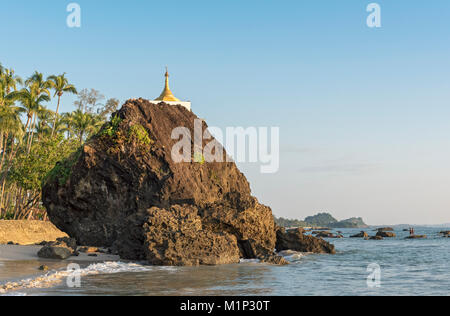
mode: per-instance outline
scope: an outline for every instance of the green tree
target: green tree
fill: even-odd
[[[62,160],[67,157],[79,147],[76,141],[65,139],[61,136],[56,138],[52,137],[48,137],[40,141],[33,144],[29,154],[23,152],[17,156],[16,162],[11,169],[8,179],[16,183],[26,192],[24,201],[21,202],[20,209],[20,213],[16,216],[19,218],[31,218],[33,209],[40,207],[40,203],[42,184],[48,173],[53,169],[57,162]]]
[[[29,88],[24,88],[18,91],[11,93],[8,98],[12,100],[17,100],[21,103],[23,111],[26,113],[27,119],[25,126],[25,131],[27,131],[28,138],[27,141],[28,152],[31,147],[32,141],[32,137],[35,126],[36,117],[40,111],[44,110],[43,102],[50,102],[50,97],[46,94],[39,94],[39,90],[35,87],[31,87]]]
[[[74,132],[78,139],[80,145],[88,138],[92,135],[96,133],[104,123],[101,117],[92,113],[84,113],[80,110],[75,110],[77,111],[73,112],[69,119],[70,124],[71,128]]]
[[[55,113],[55,117],[52,130],[52,136],[54,135],[55,131],[56,124],[58,119],[60,103],[61,98],[64,93],[68,93],[77,94],[77,91],[74,85],[70,84],[69,84],[68,80],[65,76],[65,72],[61,75],[57,76],[52,76],[48,77],[48,79],[51,85],[51,87],[55,92],[54,96],[58,96],[57,108]]]

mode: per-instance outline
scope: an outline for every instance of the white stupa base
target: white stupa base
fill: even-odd
[[[191,102],[173,101],[159,101],[153,100],[149,102],[153,104],[157,104],[164,103],[170,105],[180,105],[184,107],[188,110],[191,111]]]

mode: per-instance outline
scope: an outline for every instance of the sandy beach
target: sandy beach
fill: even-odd
[[[84,253],[80,253],[78,257],[71,257],[66,260],[60,260],[42,259],[37,256],[37,252],[40,250],[41,246],[26,246],[4,245],[0,245],[0,294],[11,293],[18,291],[24,287],[28,287],[34,283],[42,282],[41,278],[49,273],[53,274],[57,271],[66,271],[69,264],[75,263],[80,265],[80,267],[85,267],[91,264],[105,262],[115,262],[120,260],[119,256],[98,253],[96,257],[91,257]],[[42,271],[38,268],[43,265],[48,267],[48,271]],[[10,286],[12,283],[12,290],[5,291],[4,286]],[[58,283],[58,278],[54,281]]]

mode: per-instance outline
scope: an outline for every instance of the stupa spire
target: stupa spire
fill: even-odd
[[[170,76],[168,71],[168,67],[166,67],[165,80],[165,87],[162,93],[159,98],[156,99],[156,101],[180,101],[179,99],[174,96],[170,89],[169,82],[169,78]]]

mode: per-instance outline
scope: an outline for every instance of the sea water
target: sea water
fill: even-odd
[[[69,287],[67,282],[68,272],[62,268],[53,270],[39,276],[34,275],[27,279],[17,280],[15,290],[3,292],[3,295],[187,295],[201,296],[212,295],[370,295],[450,295],[450,238],[443,238],[439,232],[450,228],[416,228],[416,234],[426,234],[428,239],[405,240],[409,232],[396,231],[397,237],[378,241],[347,238],[361,229],[342,229],[345,239],[329,239],[337,248],[337,255],[322,255],[287,252],[282,253],[291,264],[286,266],[274,266],[260,263],[256,260],[244,260],[239,264],[210,267],[156,267],[138,263],[123,262],[87,263],[81,265],[80,276],[80,287]],[[379,267],[379,282],[374,283],[369,266]],[[22,263],[23,267],[36,266],[35,262]],[[0,262],[0,269],[15,262]],[[0,285],[7,283],[4,274],[0,276]],[[368,230],[372,236],[376,233]]]

